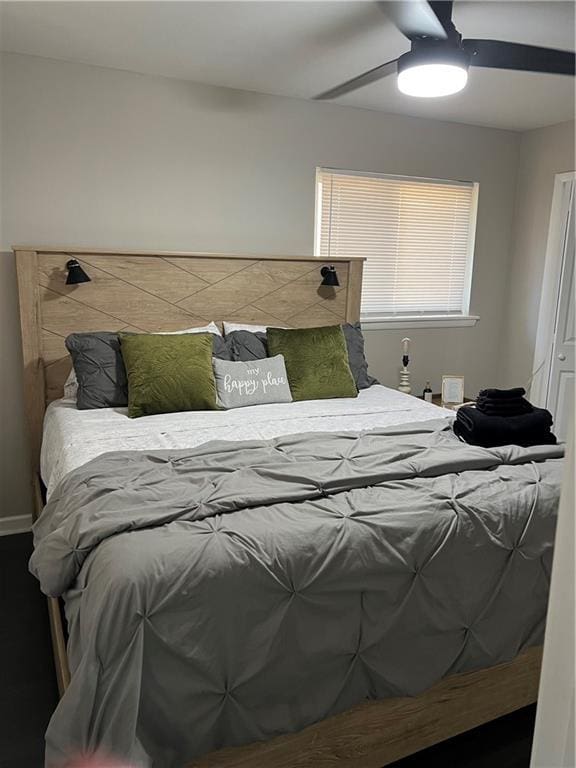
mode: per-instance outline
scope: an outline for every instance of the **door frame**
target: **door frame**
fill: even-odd
[[[561,226],[567,185],[576,179],[576,171],[555,174],[554,186],[546,251],[535,348],[532,368],[533,374],[530,390],[530,399],[537,407],[546,407],[552,358],[552,349],[554,340],[559,293],[562,279],[565,233]]]

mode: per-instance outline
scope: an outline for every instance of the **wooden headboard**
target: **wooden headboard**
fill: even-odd
[[[171,252],[113,251],[15,246],[17,268],[24,367],[25,402],[29,423],[34,473],[38,471],[43,417],[46,405],[62,395],[63,385],[72,365],[63,341],[71,332],[132,330],[136,332],[170,331],[223,320],[251,322],[259,324],[301,326],[326,325],[359,320],[363,259],[339,258],[330,261],[336,265],[340,288],[321,287],[320,269],[326,262],[314,257]],[[66,261],[76,258],[92,279],[89,283],[66,285]]]

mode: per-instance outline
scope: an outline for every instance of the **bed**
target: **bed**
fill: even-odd
[[[35,528],[37,545],[32,565],[49,600],[62,698],[47,733],[49,760],[66,759],[69,746],[110,748],[142,766],[332,766],[374,768],[536,700],[562,451],[560,447],[482,449],[459,444],[450,427],[452,413],[376,384],[355,399],[264,405],[224,412],[181,413],[128,420],[122,408],[80,412],[61,395],[70,365],[62,347],[66,333],[84,329],[168,331],[215,315],[272,324],[327,324],[358,320],[362,261],[341,259],[339,291],[318,291],[319,260],[194,254],[147,254],[16,248],[34,480],[38,507],[48,506]],[[63,265],[73,255],[93,277],[93,284],[65,287]],[[59,602],[64,597],[70,635],[65,649]],[[186,286],[174,285],[181,272],[193,276]]]

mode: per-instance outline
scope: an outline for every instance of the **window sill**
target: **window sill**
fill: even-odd
[[[434,316],[412,316],[392,317],[370,318],[361,318],[361,324],[363,329],[368,331],[375,330],[382,330],[418,328],[472,327],[481,319],[476,315],[436,315]]]

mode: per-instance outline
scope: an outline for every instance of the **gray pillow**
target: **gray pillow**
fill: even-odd
[[[345,337],[349,360],[349,364],[358,389],[364,389],[379,383],[377,379],[372,376],[368,373],[368,364],[365,357],[364,346],[364,339],[360,322],[353,323],[355,324],[346,323],[341,326]]]
[[[244,361],[259,360],[267,357],[268,353],[266,338],[266,333],[243,330],[231,331],[225,338],[229,344],[230,356],[233,361]]]
[[[127,377],[120,345],[119,334],[114,332],[72,333],[64,341],[71,356],[78,385],[76,401],[77,408],[81,410],[114,407],[126,407],[128,403],[128,392]],[[213,346],[213,357],[230,360],[229,343],[224,337],[212,334]]]
[[[65,344],[71,356],[78,384],[77,397],[77,408],[82,410],[111,407],[121,407],[127,405],[128,398],[126,373],[120,349],[119,335],[115,332],[73,333],[66,338]]]
[[[368,367],[364,351],[364,340],[360,323],[359,322],[352,324],[346,323],[341,326],[345,337],[347,348],[350,368],[358,389],[364,389],[380,382],[368,373]],[[261,359],[267,357],[268,351],[265,333],[240,330],[231,332],[225,337],[230,346],[230,355],[232,360],[248,361]]]
[[[290,389],[283,355],[278,355],[274,357],[265,358],[250,362],[237,361],[233,362],[213,358],[213,366],[217,392],[218,403],[222,408],[229,409],[240,407],[271,403],[284,403],[293,401]]]

